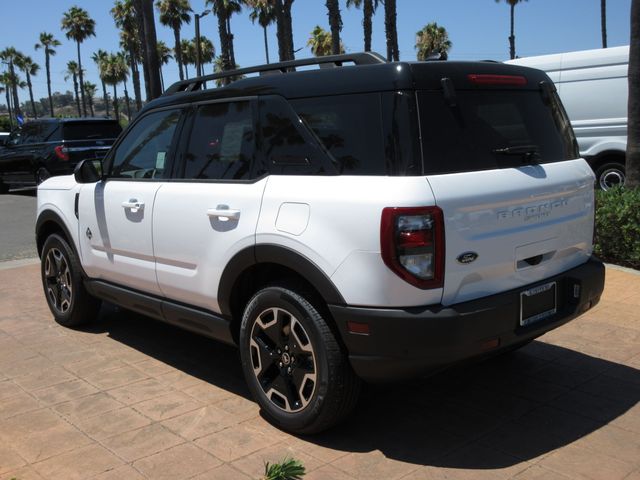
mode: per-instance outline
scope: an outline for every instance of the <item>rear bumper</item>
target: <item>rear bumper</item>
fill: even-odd
[[[367,381],[380,382],[417,377],[467,359],[499,352],[537,337],[575,318],[597,304],[604,287],[604,265],[599,260],[591,259],[585,264],[545,280],[513,290],[448,307],[438,306],[415,307],[404,309],[363,308],[333,305],[329,307],[348,350],[351,364],[357,374]],[[557,282],[557,312],[552,316],[528,326],[520,327],[520,293],[524,290],[553,281]],[[347,327],[347,321],[368,324],[369,335],[350,333]]]

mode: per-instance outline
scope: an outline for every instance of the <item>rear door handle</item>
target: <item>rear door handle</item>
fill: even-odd
[[[218,208],[210,209],[207,210],[207,214],[209,217],[213,217],[217,218],[222,221],[235,220],[239,219],[240,215],[240,210],[237,210],[225,208],[220,208],[223,206],[218,206]]]
[[[140,210],[144,209],[144,202],[136,199],[130,199],[127,201],[122,202],[122,207],[126,209],[130,209],[134,213]]]

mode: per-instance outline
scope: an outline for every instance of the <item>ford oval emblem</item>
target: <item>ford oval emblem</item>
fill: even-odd
[[[475,252],[466,252],[461,254],[457,257],[457,261],[461,264],[468,264],[473,262],[478,258],[478,254]]]

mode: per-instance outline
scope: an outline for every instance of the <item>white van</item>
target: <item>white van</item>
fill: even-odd
[[[627,140],[628,65],[629,53],[629,45],[615,48],[589,50],[523,58],[505,62],[544,70],[555,83],[562,101],[569,116],[578,141],[581,155],[588,161],[595,173],[599,187],[605,189],[624,182],[625,155]]]

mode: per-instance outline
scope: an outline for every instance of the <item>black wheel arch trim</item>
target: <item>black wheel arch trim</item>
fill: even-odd
[[[36,243],[39,257],[41,254],[41,245],[38,241],[42,228],[46,223],[51,222],[55,223],[64,233],[71,248],[73,248],[77,256],[77,250],[75,244],[74,239],[64,221],[59,214],[51,210],[46,210],[40,213],[36,221],[35,231]],[[43,240],[42,244],[44,244]]]
[[[290,269],[306,279],[318,292],[327,304],[345,305],[344,299],[329,277],[314,263],[306,257],[292,249],[283,246],[270,244],[261,244],[246,248],[237,253],[227,264],[220,279],[217,298],[222,315],[232,316],[231,300],[234,284],[244,271],[252,266],[260,264],[273,264],[282,266]]]

